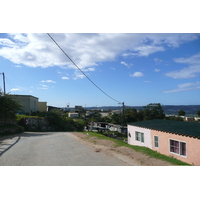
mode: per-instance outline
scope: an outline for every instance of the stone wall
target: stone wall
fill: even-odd
[[[17,126],[15,127],[0,127],[0,136],[3,134],[11,134],[18,133],[22,133],[23,131],[22,127]]]
[[[52,129],[53,128],[49,127],[49,123],[48,123],[47,119],[43,118],[35,118],[28,117],[20,119],[23,120],[23,124],[22,124],[25,128],[26,130],[31,131],[51,131]]]

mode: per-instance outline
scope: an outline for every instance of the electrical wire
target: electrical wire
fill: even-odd
[[[113,98],[105,92],[99,87],[85,74],[76,64],[67,54],[59,45],[49,33],[47,33],[48,35],[52,40],[60,49],[68,58],[76,67],[91,83],[95,86],[103,93],[108,97],[118,103],[122,103],[121,102],[116,100],[116,99]]]

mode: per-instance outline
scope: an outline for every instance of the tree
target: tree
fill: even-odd
[[[144,120],[159,119],[164,119],[165,115],[161,105],[160,103],[152,103],[148,104],[148,105],[143,108],[145,108],[144,111]]]
[[[123,118],[122,119],[122,114],[118,114],[114,113],[111,117],[111,123],[116,124],[122,124]]]
[[[21,111],[22,105],[11,95],[7,94],[3,95],[2,91],[0,91],[0,119],[3,123],[4,124],[8,124],[16,120],[16,118],[15,113],[19,111],[20,109]]]
[[[181,110],[179,110],[178,115],[181,116],[185,116],[185,111]]]
[[[138,115],[137,110],[133,108],[134,109],[126,109],[125,112],[125,117],[127,122],[136,122],[138,117]]]
[[[196,113],[200,118],[200,111],[199,109]]]

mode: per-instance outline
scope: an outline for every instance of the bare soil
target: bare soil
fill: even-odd
[[[136,152],[136,151],[130,148],[123,146],[121,146],[115,147],[115,143],[113,141],[107,140],[103,140],[96,137],[90,137],[84,133],[76,132],[74,132],[73,135],[76,136],[78,140],[91,147],[95,149],[93,150],[98,153],[100,152],[109,155],[114,156],[123,161],[131,165],[138,166],[174,166],[174,165],[166,161],[155,158],[150,157],[147,155],[140,152]]]

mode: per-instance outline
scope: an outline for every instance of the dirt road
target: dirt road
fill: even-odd
[[[79,138],[83,143],[93,148],[97,151],[101,152],[108,155],[111,155],[118,158],[131,165],[144,166],[174,166],[174,165],[166,161],[150,157],[149,156],[139,152],[134,151],[134,150],[127,147],[122,146],[118,147],[115,147],[115,143],[112,141],[106,140],[102,140],[96,137],[89,137],[85,134],[83,133],[76,132],[72,134]]]

